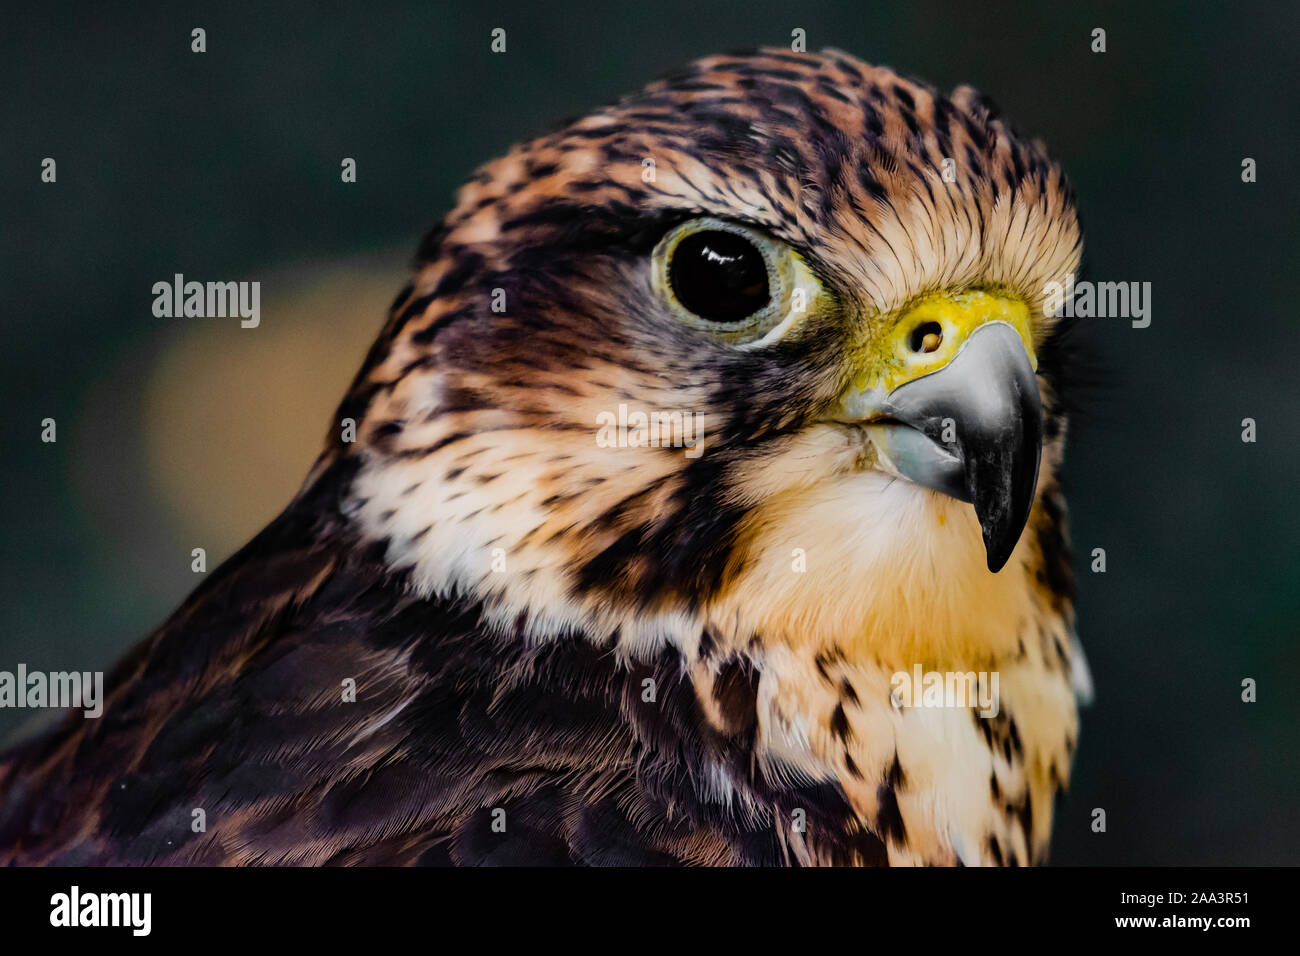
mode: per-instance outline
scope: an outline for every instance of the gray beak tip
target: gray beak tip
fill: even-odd
[[[1006,564],[1014,548],[1014,541],[1009,549],[1004,547],[999,547],[985,534],[984,540],[986,551],[986,558],[988,570],[992,573],[998,573]]]

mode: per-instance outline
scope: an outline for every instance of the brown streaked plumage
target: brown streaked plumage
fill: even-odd
[[[706,59],[486,165],[421,249],[416,270],[338,411],[326,449],[287,511],[208,579],[116,672],[102,720],[75,718],[0,761],[0,860],[21,863],[1015,864],[1042,860],[1076,738],[1077,658],[1064,504],[1058,484],[1070,368],[1042,290],[1077,269],[1082,242],[1070,188],[1040,145],[1020,139],[972,89],[946,94],[839,53],[766,52]],[[1042,406],[1042,456],[1027,523],[1002,571],[990,573],[975,509],[885,470],[872,429],[832,412],[856,384],[898,372],[885,344],[914,304],[976,289],[1024,304]],[[682,321],[653,276],[663,237],[698,218],[766,237],[814,293],[763,340],[735,342]],[[967,708],[899,708],[890,703],[891,674],[923,669],[998,673],[1000,713],[984,719]],[[595,424],[620,406],[703,414],[704,448],[601,447]],[[356,442],[339,439],[342,420],[358,422]],[[191,832],[193,809],[206,812],[206,832]],[[356,702],[342,702],[341,683],[356,680]]]

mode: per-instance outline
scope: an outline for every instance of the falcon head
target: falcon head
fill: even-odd
[[[699,640],[700,632],[771,641],[859,643],[880,655],[939,657],[962,646],[988,647],[1014,633],[1030,588],[1061,572],[1040,539],[1061,533],[1054,483],[1064,431],[1045,290],[1077,269],[1082,239],[1069,185],[1039,143],[1019,139],[987,100],[965,86],[949,94],[839,53],[766,52],[707,58],[489,163],[462,189],[455,209],[421,246],[417,269],[338,413],[359,423],[355,443],[334,442],[321,461],[353,468],[343,508],[421,592],[480,599],[503,623],[558,630],[578,624],[628,643]]]

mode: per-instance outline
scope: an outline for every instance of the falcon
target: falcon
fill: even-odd
[[[110,675],[101,719],[78,714],[0,760],[0,861],[19,864],[1020,865],[1045,859],[1055,796],[1067,785],[1086,673],[1074,634],[1071,562],[1060,476],[1072,360],[1043,290],[1078,271],[1082,237],[1072,192],[1059,166],[968,86],[948,93],[833,50],[812,54],[774,50],[706,58],[486,164],[419,249],[416,267],[333,419],[322,454],[285,511],[214,573]]]

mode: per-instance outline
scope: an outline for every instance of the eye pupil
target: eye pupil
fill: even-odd
[[[770,297],[766,262],[756,247],[741,235],[721,230],[706,230],[685,237],[676,245],[669,267],[668,277],[674,293],[683,307],[706,320],[723,323],[742,321],[766,306]]]

